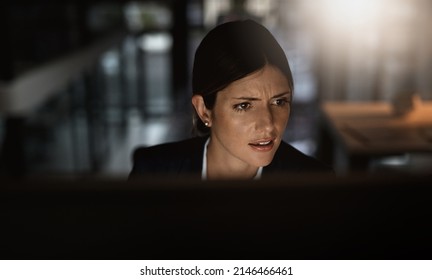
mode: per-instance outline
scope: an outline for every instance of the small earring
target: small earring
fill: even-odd
[[[207,128],[209,126],[209,122],[207,121],[204,123]]]

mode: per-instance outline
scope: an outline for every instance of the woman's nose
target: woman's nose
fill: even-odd
[[[274,130],[274,117],[272,112],[270,108],[266,107],[261,110],[258,113],[256,117],[257,118],[256,123],[256,129],[260,131],[270,131],[270,132]]]

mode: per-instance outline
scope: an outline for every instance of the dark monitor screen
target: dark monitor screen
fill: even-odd
[[[431,224],[432,202],[430,177],[385,177],[357,176],[343,177],[312,176],[276,178],[264,181],[224,181],[202,182],[181,178],[176,181],[150,177],[132,181],[91,179],[75,180],[2,180],[0,191],[1,245],[0,255],[2,259],[432,259],[432,228]]]

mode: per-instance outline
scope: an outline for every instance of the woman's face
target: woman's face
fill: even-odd
[[[228,167],[241,169],[264,166],[270,164],[281,142],[283,134],[288,122],[290,111],[292,95],[287,79],[278,68],[267,64],[264,68],[232,83],[223,90],[218,93],[214,108],[210,111],[211,141],[209,145],[209,152],[217,157],[218,162]]]

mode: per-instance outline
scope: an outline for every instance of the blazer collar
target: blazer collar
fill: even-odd
[[[209,137],[196,137],[188,141],[184,148],[189,156],[183,158],[183,161],[180,168],[179,173],[186,174],[197,175],[200,179],[201,177],[202,166],[204,147],[205,143]]]

